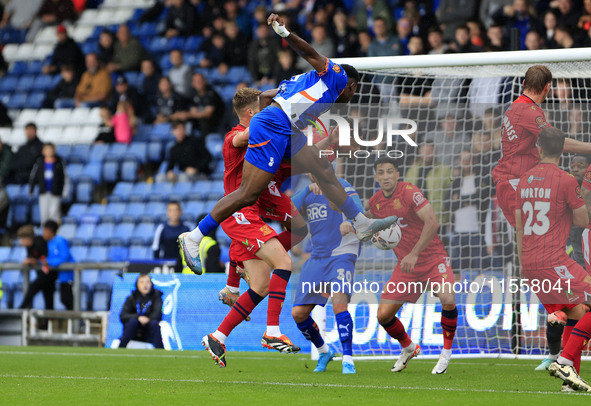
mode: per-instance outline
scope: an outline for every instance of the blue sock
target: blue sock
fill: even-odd
[[[348,197],[344,204],[339,207],[339,208],[348,219],[354,219],[357,214],[361,213],[361,211],[358,206],[352,198],[353,197],[349,196]]]
[[[353,322],[350,314],[348,311],[344,311],[335,315],[336,320],[339,333],[339,337],[341,342],[343,351],[343,355],[352,355],[353,324]]]
[[[306,320],[300,323],[297,323],[297,326],[302,333],[306,339],[312,342],[316,348],[320,348],[324,345],[324,341],[320,333],[317,325],[310,315]]]
[[[202,219],[198,225],[199,230],[200,230],[203,235],[203,236],[207,236],[212,231],[220,225],[215,221],[211,215],[212,214],[208,214],[205,218]]]

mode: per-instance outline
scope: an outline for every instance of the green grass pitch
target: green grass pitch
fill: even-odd
[[[342,376],[340,360],[332,362],[326,373],[312,373],[315,363],[306,355],[288,355],[270,352],[258,353],[228,353],[228,368],[223,369],[216,366],[205,351],[190,351],[178,352],[51,347],[0,347],[0,405],[11,405],[268,405],[282,406],[297,405],[472,405],[476,404],[505,405],[591,405],[591,395],[580,393],[560,393],[560,381],[543,372],[532,371],[537,364],[536,360],[453,359],[447,374],[433,377],[430,372],[436,360],[414,359],[402,373],[390,373],[393,360],[356,361],[357,375]],[[591,377],[590,362],[583,362],[582,377]]]

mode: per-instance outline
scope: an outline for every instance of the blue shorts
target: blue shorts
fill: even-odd
[[[283,159],[289,159],[306,145],[307,139],[299,130],[293,130],[291,123],[286,115],[279,107],[269,106],[254,116],[251,120],[249,127],[249,139],[248,148],[244,159],[251,164],[264,171],[271,173],[276,173]]]
[[[317,258],[311,257],[304,264],[300,273],[294,300],[294,306],[311,304],[324,306],[326,303],[331,293],[346,293],[351,295],[351,288],[354,281],[354,273],[357,256],[353,254],[344,254],[332,257]]]

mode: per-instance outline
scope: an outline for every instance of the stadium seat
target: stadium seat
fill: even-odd
[[[87,247],[83,245],[76,245],[71,247],[70,248],[70,252],[72,256],[76,262],[88,262],[88,247]]]
[[[109,245],[111,240],[113,236],[115,226],[114,223],[104,222],[98,225],[97,225],[94,231],[91,241],[93,245]]]
[[[25,108],[34,109],[38,109],[42,107],[42,104],[45,98],[45,93],[43,92],[35,91],[31,93],[30,92],[25,103]]]
[[[153,163],[160,162],[162,161],[163,149],[162,143],[159,141],[151,141],[153,142],[149,142],[147,152],[147,157],[149,161]]]
[[[121,221],[126,222],[137,222],[145,211],[145,204],[141,201],[135,201],[126,204],[125,209],[122,215]]]
[[[36,75],[41,74],[44,63],[42,60],[33,60],[26,63],[26,71],[23,73]]]
[[[142,261],[149,260],[153,259],[153,254],[150,247],[141,245],[131,245],[129,252],[129,261]]]
[[[191,37],[187,37],[184,43],[183,48],[184,52],[195,52],[199,51],[199,50],[202,45],[204,41],[204,37],[200,36],[189,36]]]
[[[150,136],[150,140],[156,140],[165,141],[172,140],[172,131],[171,124],[167,123],[161,123],[153,125]]]
[[[6,262],[10,255],[11,247],[0,247],[0,263],[5,262]]]
[[[73,125],[80,125],[91,124],[89,121],[90,109],[82,107],[78,107],[73,110],[70,118],[69,123]]]
[[[36,77],[35,75],[29,74],[25,74],[19,78],[17,85],[17,89],[22,92],[26,92],[30,91],[34,88],[34,84]]]
[[[74,163],[72,164],[68,164],[66,168],[67,174],[71,181],[76,182],[80,179],[84,165],[79,163]]]
[[[154,238],[155,224],[151,222],[142,222],[137,225],[133,231],[132,236],[130,242],[132,244],[143,245],[147,245],[152,243]]]
[[[40,225],[41,223],[41,217],[39,204],[38,202],[34,202],[31,206],[31,223],[35,225]]]
[[[123,162],[121,164],[121,180],[126,181],[135,181],[137,178],[137,174],[139,169],[139,165],[135,157],[126,155]]]
[[[120,223],[116,225],[113,234],[113,240],[112,238],[113,243],[119,243],[122,245],[128,245],[132,236],[135,225],[134,223],[126,222],[124,223]]]
[[[119,160],[115,158],[110,158],[106,155],[102,168],[102,177],[104,181],[110,183],[116,183],[119,179]]]
[[[134,184],[130,182],[118,182],[115,186],[112,195],[109,196],[109,201],[116,202],[121,202],[128,201],[130,195],[132,191]]]
[[[212,156],[218,158],[218,157],[222,157],[223,141],[224,140],[220,140],[216,138],[218,137],[212,137],[208,136],[205,141],[206,147]]]
[[[208,195],[207,195],[209,200],[217,200],[221,199],[224,195],[225,191],[224,188],[223,181],[211,181],[209,184],[209,190]]]
[[[89,157],[89,162],[102,162],[104,158],[108,151],[109,146],[106,144],[95,144],[91,147]]]
[[[108,206],[103,204],[98,203],[92,203],[88,208],[85,214],[80,218],[81,222],[87,222],[96,223],[100,221],[105,214],[107,214]]]
[[[18,83],[18,77],[14,76],[7,76],[1,81],[0,82],[0,92],[13,92],[17,89]]]
[[[82,244],[88,244],[91,240],[96,226],[92,223],[82,223],[76,228],[76,232],[72,240],[72,244],[79,241]]]
[[[102,166],[101,162],[94,161],[92,162],[88,162],[84,167],[81,174],[81,179],[85,178],[89,178],[95,184],[100,184],[102,179]]]
[[[81,275],[82,291],[82,304],[86,310],[92,311],[92,297],[94,290],[94,288],[99,276],[99,270],[93,270],[86,270],[82,271]]]
[[[27,93],[22,93],[18,92],[20,93],[16,93],[11,96],[6,104],[6,108],[18,110],[23,108],[26,106],[26,102],[28,97]]]
[[[94,181],[90,178],[81,178],[76,185],[76,200],[80,202],[84,202],[89,203],[93,201],[94,185]]]
[[[19,225],[23,225],[28,223],[29,221],[30,210],[28,202],[24,201],[18,201],[11,205],[12,213],[13,213],[12,220],[14,224]]]
[[[127,247],[119,245],[114,245],[109,248],[109,261],[117,262],[120,261],[125,261],[128,259],[129,251]]]
[[[160,182],[154,184],[151,191],[150,195],[148,197],[148,201],[162,201],[160,202],[168,201],[171,193],[173,192],[174,184],[170,182]]]
[[[193,66],[198,66],[204,58],[206,56],[204,52],[188,52],[184,54],[183,59],[185,63],[186,64],[192,67]]]
[[[144,215],[142,217],[142,221],[153,222],[158,223],[166,220],[166,204],[162,202],[149,202],[146,206],[146,210]]]
[[[147,201],[152,191],[154,184],[145,182],[138,182],[133,185],[132,189],[129,194],[128,200],[131,202],[143,202]]]
[[[23,261],[26,257],[26,250],[24,247],[20,246],[16,246],[11,249],[11,252],[9,258],[8,257],[8,262],[13,262],[22,263]]]
[[[183,221],[195,222],[197,218],[200,214],[204,213],[204,203],[200,201],[191,201],[183,207],[183,215],[182,217]]]
[[[99,246],[94,245],[89,248],[87,256],[87,260],[90,262],[106,262],[108,259],[108,247],[100,245],[101,246]]]
[[[76,233],[77,226],[76,224],[66,223],[61,226],[58,231],[58,234],[65,238],[66,240],[70,241],[75,237]]]
[[[133,142],[129,144],[129,145],[126,151],[126,156],[133,156],[138,160],[140,164],[145,164],[147,161],[147,144],[143,142]]]
[[[126,204],[118,202],[109,202],[105,210],[105,214],[103,216],[103,222],[107,221],[116,222],[120,221],[123,211],[124,213],[125,205]]]
[[[33,84],[34,89],[41,91],[47,91],[52,89],[53,87],[53,80],[51,76],[47,75],[38,75],[35,80],[34,85]]]
[[[90,145],[86,144],[77,144],[72,146],[68,160],[70,162],[82,163],[86,163],[89,161],[90,153]],[[78,130],[79,132],[79,127]]]

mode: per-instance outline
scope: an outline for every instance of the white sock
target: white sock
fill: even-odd
[[[550,354],[547,358],[555,361],[559,358],[559,354]]]
[[[239,288],[234,287],[227,285],[226,284],[226,289],[227,287],[229,291],[234,294],[238,294],[239,292]]]
[[[417,345],[413,342],[412,341],[410,345],[409,343],[409,346],[403,348],[404,351],[411,352],[415,350],[416,346]]]
[[[324,343],[321,347],[317,348],[318,352],[321,353],[326,353],[330,350],[329,349],[326,343]]]
[[[267,335],[273,337],[277,337],[281,336],[281,332],[279,326],[267,326],[267,330],[266,331]]]
[[[215,338],[223,344],[224,344],[227,337],[226,335],[222,333],[218,330],[217,330],[211,335]]]
[[[354,364],[353,359],[351,355],[343,355],[342,362],[343,363]]]
[[[558,363],[563,365],[574,366],[572,361],[561,356],[557,358],[557,361]]]
[[[362,225],[367,223],[369,220],[364,214],[360,212],[354,217],[353,222],[354,222],[356,226]]]
[[[442,355],[443,355],[448,358],[451,358],[452,352],[452,350],[450,349],[444,349],[446,348],[442,349],[441,354]]]
[[[203,238],[204,237],[199,228],[200,227],[194,227],[196,228],[189,233],[189,238],[195,242],[196,243],[200,243]]]

